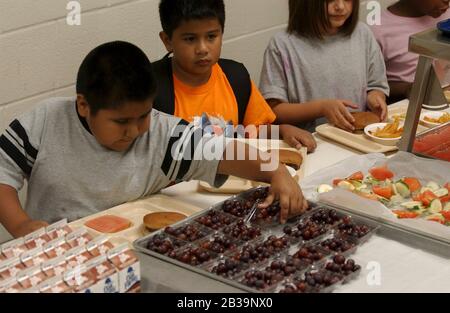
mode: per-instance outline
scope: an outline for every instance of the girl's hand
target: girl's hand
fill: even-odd
[[[368,93],[367,100],[367,104],[369,109],[380,117],[381,121],[385,121],[387,117],[387,112],[386,95],[382,92],[378,90],[373,90]]]
[[[277,171],[273,174],[268,196],[263,203],[259,204],[258,208],[268,208],[275,200],[279,200],[281,209],[280,214],[280,221],[283,225],[289,217],[298,215],[304,212],[308,208],[308,204],[303,194],[299,185],[291,176],[285,166],[280,165]]]
[[[359,109],[359,106],[347,100],[324,100],[320,102],[322,115],[326,117],[330,124],[348,131],[354,131],[354,127],[353,125],[355,121],[353,117],[348,110],[347,107],[355,109]]]
[[[307,147],[308,152],[313,152],[317,146],[316,142],[311,133],[307,131],[291,125],[283,124],[285,125],[280,125],[280,134],[284,141],[294,148],[299,149],[303,146]]]

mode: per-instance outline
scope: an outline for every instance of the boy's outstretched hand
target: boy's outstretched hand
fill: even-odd
[[[280,216],[280,221],[283,225],[287,220],[290,217],[298,215],[304,212],[308,208],[308,204],[303,194],[299,185],[291,176],[285,166],[280,166],[278,170],[273,175],[271,181],[271,185],[269,189],[269,194],[263,203],[259,204],[259,208],[263,209],[269,207],[275,200],[279,200],[281,209]]]
[[[223,154],[223,158],[218,165],[217,174],[227,175],[231,175],[247,179],[269,183],[271,184],[268,197],[258,207],[262,209],[270,206],[275,200],[279,200],[281,209],[280,216],[281,223],[286,223],[288,217],[297,215],[305,211],[308,207],[307,201],[304,198],[300,186],[291,176],[286,166],[282,165],[279,161],[271,157],[269,153],[263,152],[247,144],[234,140],[227,145]],[[238,158],[238,151],[245,151],[245,158]],[[231,148],[232,154],[226,151]],[[249,156],[257,156],[256,160]]]
[[[284,124],[280,126],[280,135],[284,141],[294,148],[299,149],[303,146],[307,147],[308,152],[312,152],[316,149],[317,145],[315,140],[311,133],[307,131],[294,126],[292,125]]]

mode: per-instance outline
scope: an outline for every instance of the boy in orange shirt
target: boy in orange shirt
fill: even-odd
[[[225,12],[223,0],[161,0],[159,7],[160,17],[163,30],[160,37],[169,53],[174,53],[172,58],[166,57],[154,63],[154,67],[159,83],[159,91],[154,106],[159,110],[182,118],[189,121],[193,121],[205,113],[213,117],[218,118],[235,126],[240,125],[247,126],[254,125],[256,130],[259,126],[271,124],[276,121],[276,116],[255,85],[251,80],[248,72],[243,64],[220,58],[224,28]],[[280,125],[279,132],[282,138],[293,147],[299,148],[304,145],[312,152],[316,146],[315,141],[309,132],[290,125]]]

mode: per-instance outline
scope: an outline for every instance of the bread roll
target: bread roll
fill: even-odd
[[[154,212],[156,213],[151,213],[144,216],[143,222],[147,229],[151,231],[155,231],[178,222],[186,218],[187,216],[183,214],[175,212]]]
[[[302,156],[299,152],[290,150],[282,149],[277,149],[273,150],[269,150],[266,152],[271,153],[278,153],[280,162],[284,164],[293,168],[298,171],[300,168],[303,160]]]
[[[354,112],[352,113],[351,113],[355,119],[355,123],[354,124],[355,130],[364,130],[365,127],[371,124],[377,123],[381,122],[379,116],[372,112]]]

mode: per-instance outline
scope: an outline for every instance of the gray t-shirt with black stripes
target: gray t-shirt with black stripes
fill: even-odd
[[[202,137],[200,130],[178,118],[153,110],[151,114],[151,125],[149,131],[135,141],[127,152],[117,152],[109,150],[100,145],[82,123],[76,111],[75,98],[52,98],[41,103],[33,110],[14,120],[0,137],[0,184],[6,184],[18,190],[23,187],[24,179],[28,180],[28,191],[25,211],[33,218],[53,222],[62,218],[67,218],[72,221],[114,206],[141,198],[157,192],[175,182],[199,179],[220,187],[227,177],[216,174],[220,158],[199,158],[206,143],[215,144],[217,155],[224,151],[224,141],[219,137]]]

